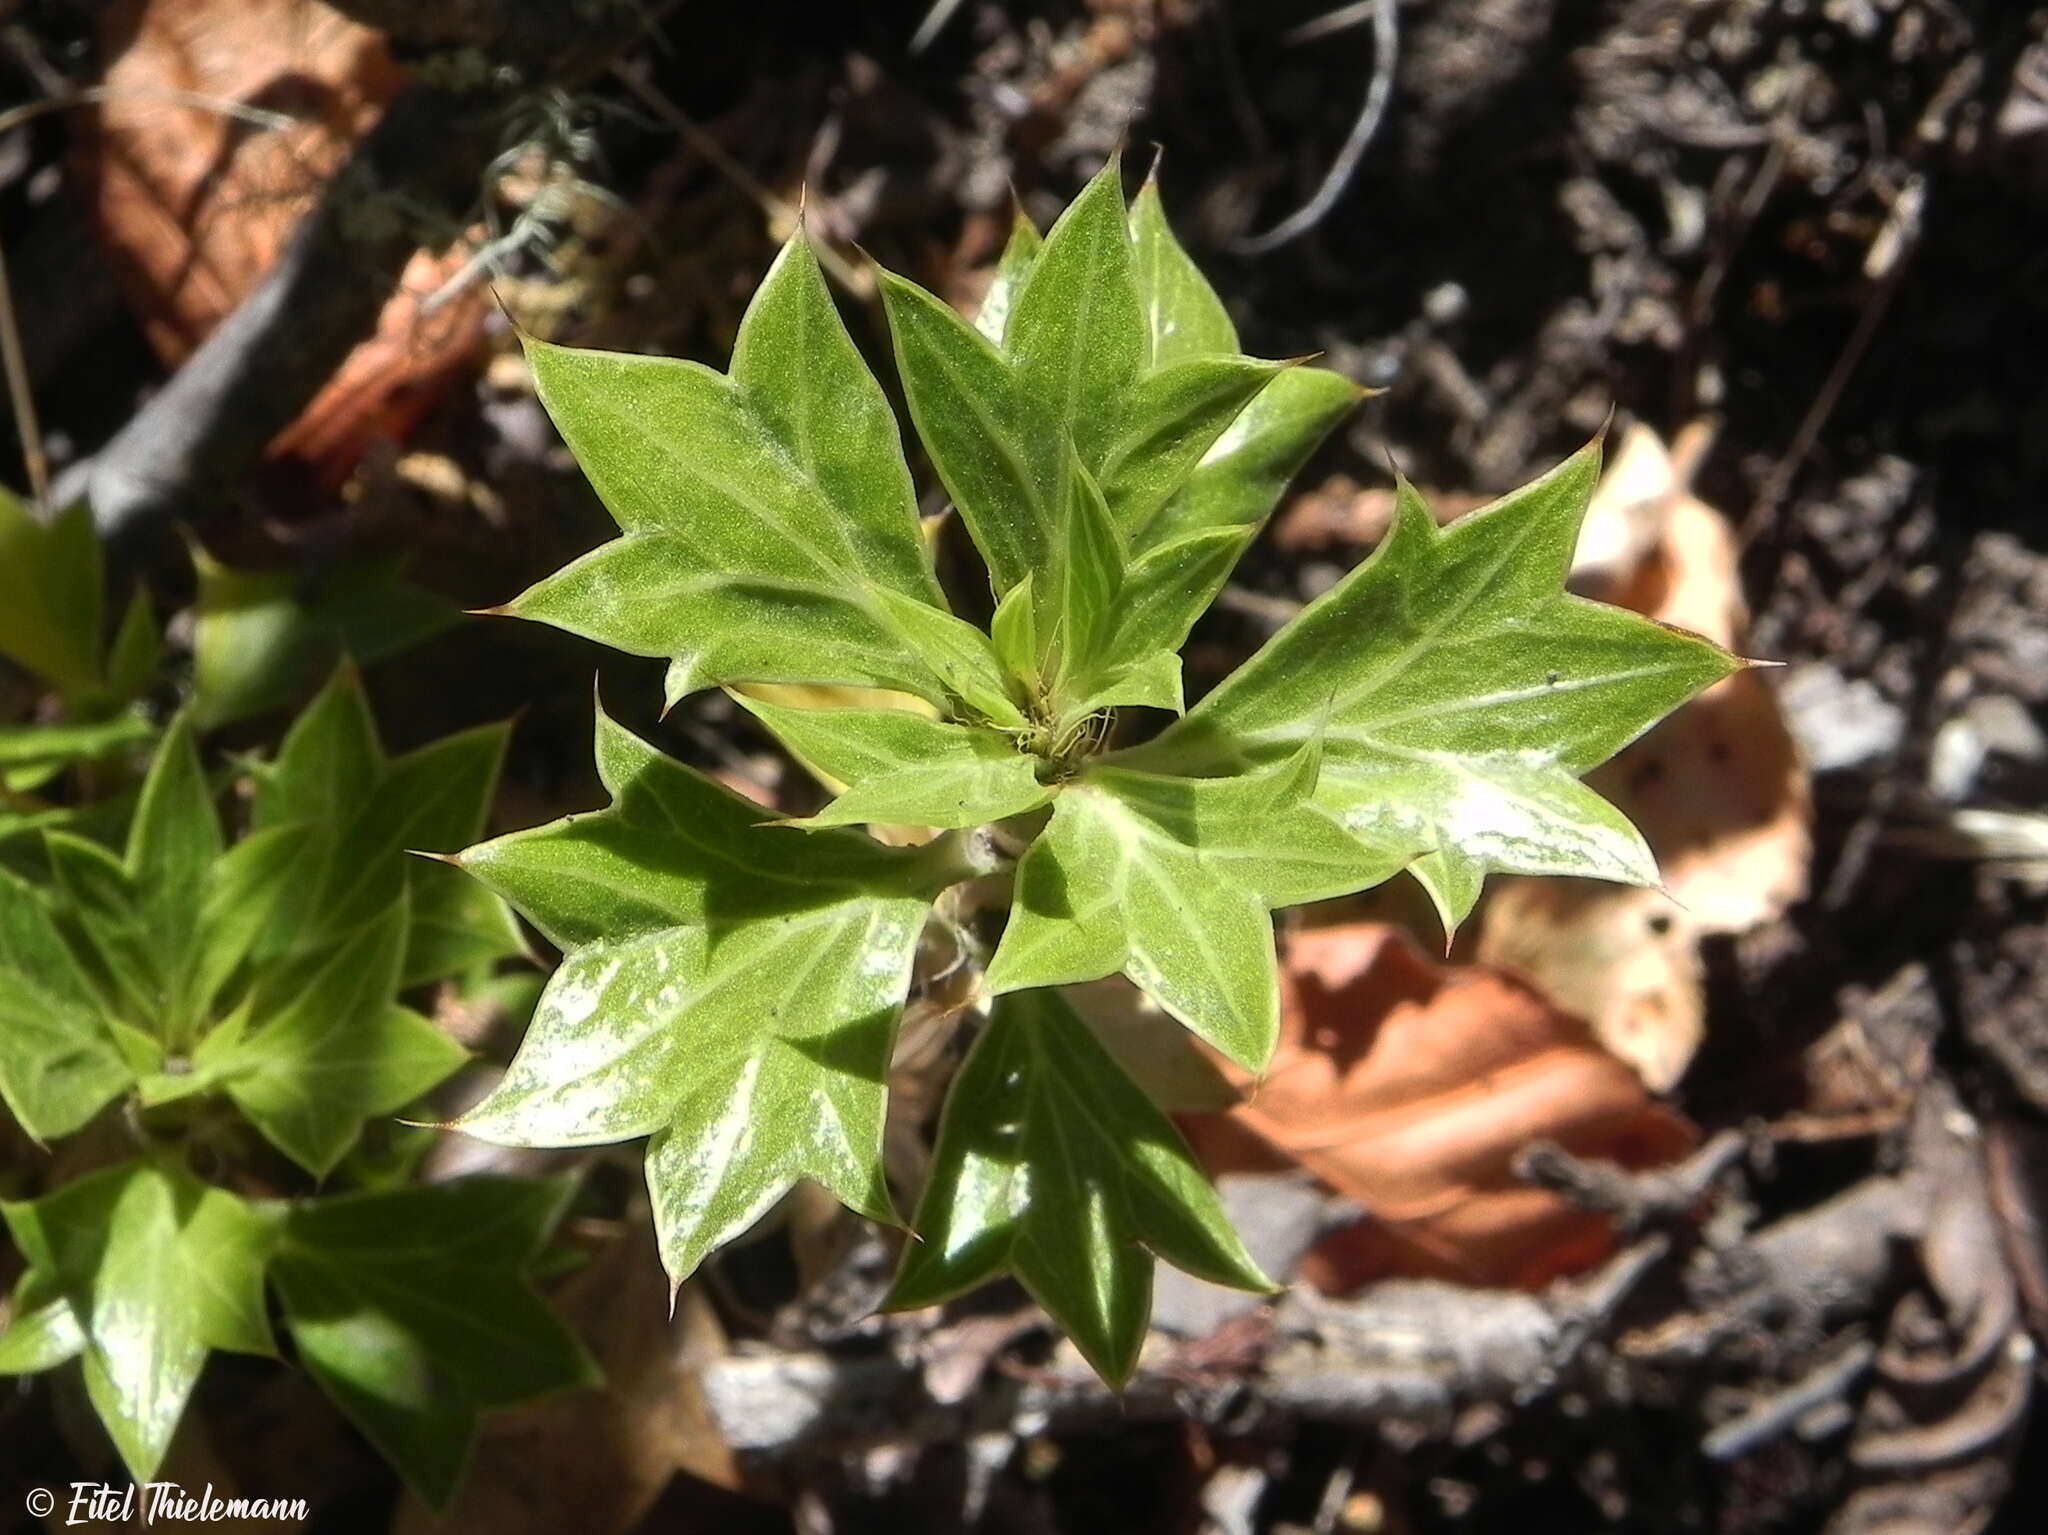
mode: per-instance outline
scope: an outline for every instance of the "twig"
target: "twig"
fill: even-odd
[[[792,227],[801,221],[802,210],[776,195],[654,85],[628,68],[616,65],[612,71],[631,93],[675,131],[715,169],[754,201],[772,223]],[[827,244],[812,242],[820,263],[847,291],[864,298],[872,293],[873,284]]]
[[[1873,240],[1866,257],[1865,274],[1877,280],[1856,325],[1790,442],[1758,494],[1741,528],[1741,541],[1746,545],[1774,517],[1795,476],[1820,436],[1896,295],[1918,238],[1925,197],[1925,181],[1917,175],[1901,190],[1883,227]]]
[[[1581,1208],[1613,1217],[1624,1231],[1634,1231],[1659,1221],[1684,1220],[1697,1208],[1720,1178],[1743,1157],[1749,1142],[1739,1130],[1724,1130],[1676,1166],[1639,1173],[1630,1172],[1611,1163],[1582,1160],[1549,1141],[1530,1142],[1515,1158],[1512,1170],[1523,1180],[1557,1193]]]
[[[11,409],[15,422],[31,496],[39,509],[52,510],[48,465],[5,256],[4,241],[0,241],[0,366],[4,366]],[[113,101],[157,101],[211,112],[274,130],[293,124],[297,120],[285,114],[260,110],[226,99],[193,92],[112,87],[94,87],[58,93],[0,112],[0,136],[38,117],[73,108]]]
[[[1349,4],[1300,24],[1283,34],[1281,40],[1284,45],[1297,46],[1343,31],[1372,19],[1378,0],[1354,0]]]
[[[1760,1399],[1735,1418],[1711,1430],[1701,1441],[1701,1450],[1708,1458],[1719,1461],[1733,1460],[1781,1436],[1812,1409],[1840,1398],[1869,1370],[1876,1357],[1876,1346],[1867,1340],[1853,1344],[1834,1359],[1818,1367],[1787,1388]]]
[[[1398,51],[1397,0],[1371,0],[1374,27],[1373,70],[1365,100],[1349,134],[1315,193],[1302,207],[1266,233],[1234,241],[1230,249],[1241,255],[1262,255],[1280,247],[1314,228],[1331,210],[1342,195],[1379,126],[1392,92]]]
[[[472,0],[393,7],[378,0],[341,0],[337,8],[359,19],[393,22],[396,42],[460,43],[485,55],[489,85],[467,91],[415,83],[400,94],[299,224],[282,258],[163,388],[89,463],[73,466],[53,488],[58,501],[86,494],[101,532],[111,540],[199,508],[237,482],[375,326],[409,261],[424,241],[417,212],[444,221],[443,239],[458,228],[496,151],[511,77],[522,92],[579,79],[629,43],[664,5],[614,4],[596,21],[581,0]],[[454,78],[452,69],[426,73]]]
[[[19,331],[5,257],[4,240],[0,240],[0,363],[4,363],[9,398],[18,433],[31,494],[38,507],[46,510],[50,508],[48,467]]]
[[[89,105],[122,102],[154,102],[209,112],[273,131],[293,126],[301,120],[289,114],[254,108],[226,98],[173,89],[98,86],[85,88],[28,102],[0,113],[0,134],[41,116]]]
[[[1230,585],[1218,593],[1217,606],[1246,617],[1270,631],[1277,631],[1293,620],[1305,605],[1297,600]]]
[[[960,7],[962,0],[935,0],[910,40],[907,50],[914,55],[923,52],[936,38]]]

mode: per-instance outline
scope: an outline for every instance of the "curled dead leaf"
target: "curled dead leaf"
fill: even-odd
[[[1781,916],[1805,891],[1811,855],[1809,780],[1763,672],[1751,670],[1731,676],[1691,701],[1586,780],[1634,821],[1657,856],[1666,887],[1649,891],[1549,879],[1500,880],[1482,909],[1474,958],[1520,970],[1591,1024],[1598,1038],[1660,1092],[1677,1084],[1703,1039],[1705,1013],[1697,941],[1707,935],[1746,932]],[[1686,481],[1707,446],[1704,428],[1689,428],[1668,448],[1649,427],[1629,427],[1589,507],[1574,565],[1575,589],[1743,650],[1747,626],[1735,534],[1721,514],[1689,492]]]
[[[1256,1081],[1225,1065],[1245,1097],[1225,1115],[1189,1116],[1190,1135],[1213,1173],[1297,1163],[1364,1208],[1366,1219],[1323,1240],[1302,1267],[1304,1276],[1335,1293],[1397,1272],[1489,1284],[1535,1285],[1599,1261],[1612,1247],[1608,1222],[1514,1178],[1513,1158],[1533,1140],[1551,1140],[1577,1155],[1640,1168],[1675,1160],[1697,1139],[1692,1126],[1651,1099],[1634,1073],[1595,1039],[1588,1025],[1512,974],[1481,965],[1448,966],[1426,958],[1398,928],[1363,924],[1312,931],[1291,944],[1284,969],[1282,1038],[1269,1071]]]
[[[79,161],[111,259],[152,344],[168,365],[180,364],[253,289],[279,258],[303,215],[400,88],[403,75],[378,34],[313,0],[116,0],[99,15],[106,93],[81,144]],[[474,290],[428,312],[424,303],[463,267],[466,252],[417,254],[377,326],[300,416],[271,444],[270,455],[311,464],[326,483],[340,484],[370,441],[401,436],[477,354],[488,300]],[[403,216],[387,208],[364,216]]]
[[[1489,898],[1481,953],[1486,963],[1509,967],[1536,978],[1555,1003],[1587,1020],[1602,1045],[1633,1068],[1649,1089],[1662,1093],[1676,1086],[1704,1038],[1703,966],[1697,948],[1699,931],[1687,911],[1662,891],[1556,879],[1506,879]]]
[[[1776,918],[1804,894],[1811,855],[1811,794],[1806,772],[1762,671],[1737,672],[1690,702],[1587,779],[1635,820],[1658,857],[1667,889],[1702,934],[1743,932]],[[1726,518],[1686,489],[1689,462],[1704,452],[1700,428],[1681,433],[1676,449],[1667,449],[1649,428],[1636,424],[1625,435],[1613,469],[1593,497],[1573,584],[1590,595],[1706,636],[1738,654],[1746,647],[1748,615],[1740,587],[1738,543]],[[1603,510],[1608,505],[1635,506],[1636,529],[1605,543],[1601,529],[1627,516]],[[1655,516],[1655,541],[1644,542],[1642,518]],[[1612,546],[1626,564],[1601,563]]]

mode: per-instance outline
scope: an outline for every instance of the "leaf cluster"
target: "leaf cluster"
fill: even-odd
[[[724,685],[838,795],[808,821],[784,824],[600,718],[596,749],[611,808],[470,848],[461,865],[525,912],[565,952],[505,1081],[462,1128],[511,1145],[567,1145],[648,1137],[646,1168],[662,1252],[676,1282],[805,1177],[876,1219],[896,1219],[880,1152],[892,1042],[934,903],[962,882],[1008,884],[1007,921],[981,953],[994,1010],[953,1087],[893,1301],[923,1305],[1006,1270],[1020,1277],[1107,1377],[1127,1376],[1144,1333],[1153,1254],[1221,1283],[1263,1285],[1174,1129],[1051,989],[1121,972],[1207,1043],[1255,1073],[1273,1049],[1278,1018],[1272,911],[1414,873],[1454,925],[1495,869],[1655,881],[1641,837],[1577,777],[1737,663],[1708,643],[1566,595],[1562,581],[1598,460],[1597,447],[1446,531],[1406,485],[1384,546],[1185,714],[1178,651],[1293,474],[1360,395],[1333,372],[1243,355],[1225,308],[1173,237],[1150,184],[1128,208],[1112,162],[1042,238],[1021,217],[975,324],[905,278],[879,274],[889,337],[917,441],[986,565],[993,616],[986,629],[955,612],[938,583],[895,417],[836,310],[804,236],[786,245],[746,312],[729,369],[528,343],[537,388],[622,535],[541,582],[503,610],[668,662],[667,698]],[[1174,716],[1152,740],[1110,751],[1118,707]],[[859,826],[899,827],[887,847]]]
[[[481,1410],[587,1376],[586,1362],[522,1277],[566,1197],[565,1188],[503,1180],[284,1199],[269,1190],[311,1180],[373,1183],[346,1165],[368,1122],[414,1103],[465,1060],[463,1049],[399,998],[416,985],[519,952],[520,934],[505,904],[445,864],[409,856],[409,849],[453,850],[479,835],[506,739],[502,726],[456,735],[395,759],[385,755],[354,672],[344,667],[290,730],[273,760],[248,764],[246,825],[231,843],[187,713],[164,731],[117,846],[62,828],[43,827],[21,873],[0,871],[0,1100],[31,1137],[45,1142],[103,1125],[94,1147],[126,1143],[127,1154],[38,1198],[0,1205],[8,1230],[27,1261],[0,1344],[0,1373],[36,1372],[79,1359],[92,1402],[137,1481],[156,1472],[209,1350],[274,1354],[264,1290],[272,1286],[301,1363],[429,1498],[449,1496]],[[233,1170],[222,1187],[190,1170],[201,1163]],[[444,1297],[459,1282],[466,1307],[451,1312]]]
[[[46,524],[0,488],[0,657],[49,686],[62,718],[0,725],[0,842],[33,834],[45,826],[101,831],[132,809],[132,782],[160,732],[148,698],[170,669],[147,590],[134,588],[110,637],[105,632],[110,603],[103,553],[85,505],[72,506]],[[406,582],[395,564],[347,567],[321,573],[244,571],[221,564],[194,542],[190,548],[196,576],[189,685],[193,723],[209,728],[304,701],[344,656],[369,664],[418,643],[457,620],[452,605]],[[43,798],[67,769],[83,788],[68,806]]]

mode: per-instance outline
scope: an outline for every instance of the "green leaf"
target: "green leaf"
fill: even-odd
[[[573,1190],[571,1185],[479,1176],[448,1184],[302,1202],[290,1213],[271,1271],[298,1354],[307,1371],[432,1507],[444,1509],[456,1490],[482,1412],[597,1379],[595,1368],[560,1320],[531,1287],[531,1267]]]
[[[148,593],[139,587],[133,594],[119,626],[107,658],[104,701],[112,707],[124,708],[140,696],[154,675],[162,654],[162,642]]]
[[[195,973],[190,969],[205,917],[221,920],[226,914],[207,905],[206,895],[223,848],[220,824],[199,758],[189,714],[175,720],[161,742],[144,783],[128,831],[125,856],[117,861],[99,845],[59,831],[45,833],[45,853],[57,883],[68,899],[65,921],[84,955],[97,967],[109,1000],[133,1024],[168,1045],[182,1045],[194,1017],[187,988]]]
[[[344,654],[366,665],[410,648],[455,624],[460,615],[449,602],[404,580],[400,566],[390,563],[331,571],[310,579],[299,572],[241,571],[220,564],[195,545],[191,551],[199,581],[194,645],[194,709],[201,724],[211,727],[284,708],[313,689]]]
[[[1042,238],[1021,207],[1014,207],[1011,230],[990,285],[976,314],[975,329],[997,347],[1002,347],[1009,314],[1016,295],[1043,244]]]
[[[1011,306],[1003,344],[1021,388],[1034,409],[1033,427],[1073,442],[1091,471],[1101,469],[1129,404],[1127,395],[1146,363],[1147,333],[1134,276],[1118,159],[1114,155],[1057,220],[1020,285]]]
[[[1355,407],[1366,392],[1340,375],[1305,365],[1282,370],[1236,417],[1205,451],[1180,487],[1133,537],[1134,547],[1149,551],[1200,530],[1225,527],[1253,528],[1269,514],[1287,484],[1336,425]]]
[[[1201,530],[1153,547],[1131,565],[1127,575],[1127,599],[1119,606],[1117,634],[1109,649],[1113,664],[1136,664],[1162,654],[1178,654],[1196,620],[1207,610],[1257,529],[1220,527]]]
[[[132,1082],[132,1075],[101,1020],[101,1004],[39,895],[29,886],[0,871],[0,1097],[19,1125],[42,1142],[76,1131]]]
[[[79,1356],[86,1346],[86,1338],[70,1302],[59,1293],[53,1293],[40,1274],[25,1272],[11,1299],[11,1315],[6,1329],[0,1332],[0,1375],[27,1375],[56,1368]]]
[[[818,826],[888,823],[939,828],[964,828],[996,821],[1048,802],[1054,792],[1038,780],[1038,759],[1021,751],[1014,739],[998,731],[935,721],[904,712],[867,709],[799,709],[741,696],[737,700],[764,723],[802,761],[849,788],[805,825]]]
[[[1534,483],[1443,530],[1404,483],[1394,528],[1373,557],[1310,607],[1183,719],[1125,759],[1134,767],[1194,773],[1234,772],[1284,755],[1322,731],[1327,753],[1316,801],[1368,841],[1437,850],[1424,875],[1448,925],[1462,918],[1484,872],[1506,870],[1655,884],[1658,875],[1648,849],[1623,816],[1576,780],[1679,704],[1742,665],[1706,640],[1564,593],[1564,581],[1600,456],[1594,444]]]
[[[1170,1014],[1250,1071],[1263,1070],[1278,1034],[1278,977],[1270,910],[1343,894],[1383,882],[1410,860],[1415,846],[1364,846],[1304,796],[1314,777],[1313,742],[1294,760],[1249,777],[1204,779],[1177,778],[1104,766],[1091,767],[1062,790],[1050,824],[1018,865],[1011,917],[988,971],[988,985],[999,992],[1093,980],[1121,970]]]
[[[1114,160],[1063,215],[1035,255],[1020,249],[998,298],[1004,319],[977,332],[930,295],[884,273],[882,287],[910,411],[940,476],[986,560],[1003,608],[1011,673],[1032,684],[1052,681],[1061,730],[1094,708],[1125,701],[1178,708],[1178,678],[1157,662],[1158,648],[1175,648],[1222,581],[1240,546],[1205,541],[1199,561],[1142,562],[1149,549],[1200,529],[1194,518],[1231,511],[1252,522],[1269,510],[1284,478],[1263,481],[1313,424],[1318,438],[1335,416],[1302,406],[1267,417],[1257,450],[1225,453],[1226,465],[1206,468],[1227,432],[1292,369],[1240,356],[1227,316],[1166,229],[1152,190],[1126,216]],[[1032,601],[1030,663],[1013,652],[1023,632],[1010,594],[1039,570]],[[1181,583],[1155,598],[1144,580],[1156,577]],[[1289,391],[1320,406],[1324,395],[1311,385]],[[1347,406],[1357,391],[1334,381]]]
[[[317,1177],[329,1173],[360,1135],[365,1120],[403,1108],[453,1072],[467,1058],[462,1048],[417,1014],[392,1003],[410,913],[402,893],[396,904],[323,956],[267,972],[248,1004],[248,1025],[218,1028],[201,1041],[193,1056],[194,1071],[220,1085],[267,1140]]]
[[[212,1007],[245,959],[254,951],[287,892],[305,876],[308,850],[316,841],[307,825],[293,824],[257,830],[230,849],[208,869],[194,940],[185,950],[173,990],[176,1012],[166,1033],[173,1038],[195,1038]]]
[[[360,810],[384,775],[385,761],[368,703],[355,667],[344,661],[288,730],[273,761],[256,769],[250,825],[259,830],[295,822],[346,821]]]
[[[888,1305],[900,1309],[932,1305],[1005,1272],[1014,1273],[1106,1380],[1121,1385],[1134,1368],[1150,1314],[1154,1254],[1202,1279],[1247,1290],[1272,1290],[1232,1230],[1215,1195],[1178,1133],[1064,1002],[1048,992],[1005,997],[953,1083],[946,1104],[929,1179]]]
[[[64,832],[45,831],[43,851],[62,901],[58,910],[58,923],[97,985],[105,1005],[113,1014],[163,1039],[170,1012],[174,956],[164,953],[144,916],[142,898],[123,862],[103,846]]]
[[[1004,594],[1045,564],[1054,542],[1059,441],[1023,389],[1004,355],[942,300],[893,273],[877,271],[879,286],[911,418],[938,474],[989,569],[996,593]]]
[[[527,353],[542,400],[624,534],[516,599],[505,611],[556,625],[635,653],[670,657],[677,689],[744,681],[878,685],[944,701],[916,648],[874,596],[885,590],[943,610],[893,415],[839,318],[807,241],[800,233],[785,246],[744,317],[728,377],[690,362],[568,349],[530,340]]]
[[[506,725],[489,725],[444,737],[390,762],[370,798],[341,831],[338,855],[319,906],[317,930],[322,936],[341,932],[370,919],[396,899],[408,884],[433,868],[429,862],[406,856],[410,852],[451,853],[480,834],[510,733]]]
[[[992,643],[1007,673],[1034,691],[1040,679],[1031,576],[1027,576],[1003,597],[996,607],[991,624]]]
[[[1076,702],[1068,707],[1068,718],[1082,717],[1113,706],[1130,705],[1180,712],[1184,708],[1180,657],[1174,651],[1156,651],[1135,660],[1100,667]]]
[[[1198,358],[1164,365],[1138,379],[1125,406],[1123,427],[1104,450],[1100,471],[1105,497],[1116,510],[1118,525],[1132,537],[1152,528],[1162,510],[1186,485],[1198,466],[1247,405],[1288,371],[1284,365],[1238,356]]]
[[[1171,232],[1154,177],[1149,177],[1130,208],[1129,220],[1133,247],[1133,272],[1145,321],[1148,357],[1155,366],[1209,356],[1232,356],[1240,350],[1237,334],[1219,298]]]
[[[178,1164],[137,1161],[90,1174],[37,1201],[0,1205],[0,1211],[46,1297],[62,1296],[85,1340],[83,1363],[88,1392],[134,1480],[148,1481],[157,1470],[210,1349],[266,1355],[275,1353],[264,1308],[263,1272],[276,1232],[277,1213],[201,1183]]]
[[[1040,655],[1040,669],[1075,692],[1088,692],[1098,675],[1103,648],[1116,623],[1116,605],[1123,592],[1126,558],[1123,542],[1095,480],[1070,452],[1062,485],[1062,541],[1053,572],[1062,584],[1045,588],[1058,601],[1050,614],[1041,615],[1040,632],[1047,638]]]
[[[161,970],[167,975],[191,941],[199,910],[194,897],[224,845],[220,822],[198,753],[190,714],[176,718],[165,735],[143,785],[126,846],[124,866],[138,894],[139,911]]]
[[[88,510],[81,502],[45,524],[9,492],[0,488],[0,653],[56,686],[68,701],[86,699],[99,688],[103,599],[101,552]]]
[[[600,714],[598,755],[616,799],[611,809],[490,841],[461,855],[461,865],[526,912],[567,954],[543,994],[524,1042],[498,1088],[457,1126],[484,1139],[507,1145],[588,1145],[651,1135],[646,1170],[664,1263],[678,1284],[711,1249],[748,1229],[799,1177],[811,1178],[866,1215],[892,1219],[880,1158],[886,1076],[899,1012],[931,895],[957,874],[933,874],[932,850],[889,850],[853,830],[800,832],[764,823],[769,813],[636,741]]]
[[[272,915],[261,954],[304,953],[335,941],[410,890],[414,920],[401,982],[409,986],[520,951],[523,946],[509,909],[450,871],[409,853],[451,853],[481,834],[510,732],[507,726],[487,726],[444,738],[396,760],[385,759],[358,675],[344,665],[295,723],[272,763],[258,768],[252,824],[258,831],[294,824],[303,832],[300,877],[268,900]]]
[[[917,646],[927,667],[936,675],[956,718],[983,721],[1001,728],[1022,729],[1027,723],[989,637],[957,616],[883,590],[875,595],[899,630]]]
[[[451,865],[424,863],[412,868],[409,875],[412,919],[399,985],[406,989],[526,951],[526,942],[507,903]]]
[[[148,721],[131,713],[96,722],[21,726],[0,726],[0,769],[38,768],[101,760],[152,740],[156,734]]]

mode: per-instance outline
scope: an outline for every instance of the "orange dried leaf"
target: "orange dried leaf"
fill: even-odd
[[[117,0],[100,14],[107,94],[79,157],[113,263],[155,349],[168,365],[179,365],[275,265],[301,218],[401,86],[403,76],[377,33],[312,0]],[[401,436],[476,354],[487,304],[473,291],[424,316],[420,304],[462,266],[463,254],[422,252],[410,264],[374,335],[357,347],[327,386],[272,446],[271,455],[310,463],[330,485],[342,480],[371,440]],[[264,126],[199,103],[204,100],[290,117],[289,127]]]
[[[1632,1071],[1598,1044],[1585,1022],[1560,1010],[1526,981],[1487,967],[1442,965],[1425,957],[1398,928],[1356,924],[1308,933],[1291,945],[1284,970],[1282,1040],[1268,1073],[1256,1082],[1226,1066],[1246,1096],[1225,1121],[1194,1120],[1190,1132],[1213,1170],[1273,1165],[1268,1151],[1299,1164],[1370,1211],[1369,1229],[1339,1233],[1319,1247],[1313,1277],[1339,1291],[1394,1272],[1530,1286],[1598,1260],[1610,1247],[1606,1222],[1518,1181],[1510,1169],[1515,1156],[1534,1139],[1551,1140],[1580,1155],[1640,1168],[1676,1159],[1695,1142],[1691,1125],[1651,1100]]]

